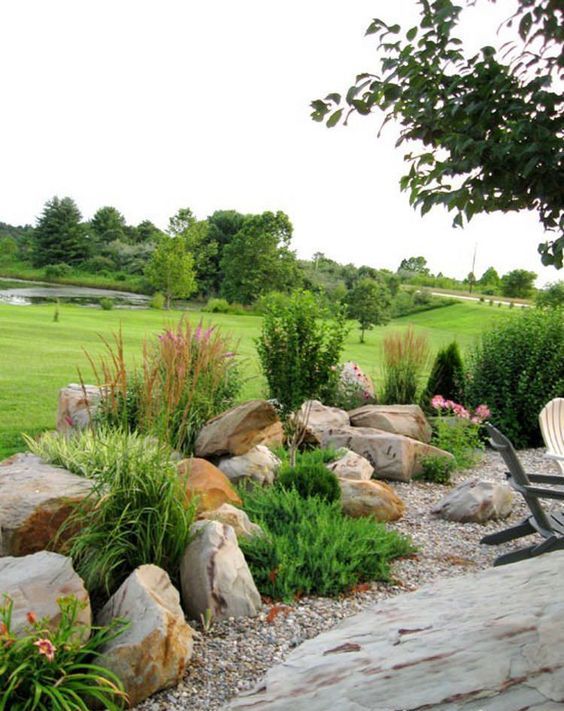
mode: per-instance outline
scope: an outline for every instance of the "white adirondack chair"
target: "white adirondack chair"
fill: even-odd
[[[541,431],[546,447],[547,451],[545,456],[555,460],[564,475],[564,398],[555,398],[546,404],[539,416],[539,422]]]

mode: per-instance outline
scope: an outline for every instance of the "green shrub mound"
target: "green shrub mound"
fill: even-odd
[[[439,350],[434,361],[428,381],[420,403],[423,409],[427,411],[431,410],[430,402],[435,395],[440,394],[447,400],[458,402],[463,401],[463,390],[464,378],[463,363],[457,342],[453,342],[446,347]]]
[[[523,309],[521,313],[501,322],[486,332],[480,342],[470,354],[466,382],[466,401],[473,406],[483,402],[488,405],[492,413],[491,420],[517,447],[538,446],[543,444],[538,423],[538,415],[545,404],[553,398],[564,395],[564,311],[560,309],[549,310]]]
[[[339,502],[328,503],[317,497],[303,499],[295,488],[287,490],[281,487],[256,488],[242,493],[245,509],[251,519],[263,528],[265,535],[242,541],[241,545],[259,592],[274,599],[291,600],[298,594],[334,596],[364,581],[389,580],[390,561],[394,558],[411,553],[414,549],[408,539],[369,518],[348,518],[343,516]]]
[[[456,467],[456,462],[450,459],[444,457],[432,456],[428,456],[421,460],[422,470],[420,474],[414,476],[414,479],[439,484],[449,484],[451,480],[451,475]]]
[[[285,489],[290,489],[294,488],[303,498],[307,498],[316,496],[327,502],[332,502],[339,501],[341,496],[339,484],[336,476],[322,463],[301,463],[294,467],[286,466],[281,467],[278,477],[277,484]]]
[[[60,533],[69,538],[66,553],[72,557],[75,569],[82,578],[90,594],[98,599],[109,597],[135,568],[143,564],[155,564],[166,570],[173,581],[177,581],[180,559],[189,540],[189,530],[195,516],[193,506],[187,504],[184,483],[170,457],[171,448],[139,435],[104,429],[97,432],[85,431],[70,438],[57,434],[48,434],[37,441],[27,438],[29,449],[46,461],[94,481],[92,493],[78,506],[64,524]]]

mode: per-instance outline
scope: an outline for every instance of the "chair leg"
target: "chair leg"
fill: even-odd
[[[496,567],[512,563],[531,558],[536,554],[534,552],[535,546],[530,546],[525,548],[524,548],[504,554],[496,558],[493,564],[495,568]]]
[[[530,524],[529,519],[525,519],[520,523],[516,525],[498,532],[487,535],[481,539],[480,543],[488,545],[495,545],[513,540],[525,536],[532,534],[536,532],[535,528]]]

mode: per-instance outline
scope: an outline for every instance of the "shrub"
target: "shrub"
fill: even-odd
[[[102,309],[108,311],[113,309],[114,305],[114,303],[112,299],[106,297],[102,297],[101,299],[100,297],[99,303]]]
[[[463,395],[464,373],[462,360],[457,342],[453,342],[446,347],[439,350],[433,364],[427,385],[421,399],[421,405],[425,410],[429,410],[431,405],[431,399],[435,394],[440,393],[444,398],[455,401],[461,400]]]
[[[47,279],[59,278],[67,276],[72,272],[72,268],[68,264],[64,263],[46,265],[44,272]]]
[[[260,592],[274,599],[290,600],[301,594],[336,595],[363,581],[389,579],[391,559],[413,552],[413,547],[408,539],[369,518],[350,518],[343,516],[339,502],[328,503],[316,497],[303,499],[295,489],[287,490],[281,487],[255,488],[242,493],[245,508],[251,519],[263,528],[265,535],[242,541],[241,546]]]
[[[308,464],[300,463],[293,467],[286,465],[281,467],[278,475],[277,484],[286,489],[294,488],[303,498],[314,497],[318,497],[325,501],[330,502],[339,501],[341,496],[339,484],[336,476],[323,463],[316,463]]]
[[[334,398],[339,380],[339,362],[348,329],[343,311],[339,311],[335,319],[323,319],[315,297],[309,292],[296,292],[283,300],[273,299],[266,308],[261,335],[256,343],[260,364],[268,384],[269,396],[280,404],[283,416],[287,416],[309,399],[328,401]]]
[[[203,307],[202,311],[212,313],[222,313],[226,314],[230,313],[230,305],[226,299],[220,298],[210,298],[205,306]]]
[[[80,267],[82,271],[94,273],[111,272],[115,269],[115,264],[113,260],[106,256],[100,255],[96,255],[84,261]]]
[[[416,335],[410,326],[404,334],[395,333],[388,336],[384,339],[384,361],[383,365],[384,375],[383,393],[381,400],[384,404],[409,404],[417,402],[416,397],[420,379],[428,359],[429,351],[426,337],[422,335]]]
[[[535,297],[535,303],[538,308],[555,309],[564,307],[564,281],[560,281],[547,284],[544,289],[538,291]]]
[[[150,301],[150,308],[158,310],[163,310],[166,303],[166,299],[164,295],[160,292],[156,292],[152,297]]]
[[[522,309],[518,314],[494,326],[483,335],[481,341],[470,353],[465,388],[468,402],[474,405],[480,402],[487,402],[492,412],[491,421],[519,447],[537,446],[542,443],[538,422],[538,416],[543,406],[552,398],[561,396],[564,391],[564,320],[562,310]]]
[[[189,529],[194,517],[194,506],[187,504],[184,482],[170,458],[171,448],[142,436],[106,429],[96,431],[86,430],[70,438],[57,434],[47,434],[37,441],[25,437],[30,450],[48,462],[93,480],[94,486],[91,494],[73,511],[60,532],[65,536],[67,551],[90,593],[97,598],[108,598],[132,571],[141,564],[151,563],[166,569],[173,580],[177,580],[180,558],[189,540]]]
[[[438,456],[428,456],[421,459],[422,472],[413,478],[439,484],[449,484],[452,473],[456,467],[456,464],[453,460]]]
[[[445,399],[440,395],[436,395],[431,402],[432,407],[439,413],[434,422],[433,444],[441,449],[450,452],[454,457],[457,468],[464,469],[474,466],[479,460],[484,447],[480,437],[480,427],[483,421],[491,416],[489,408],[483,404],[479,405],[474,412],[470,411],[458,403]]]
[[[125,427],[153,434],[179,451],[191,453],[197,435],[205,422],[232,406],[241,386],[241,382],[230,339],[225,337],[213,326],[206,329],[200,324],[195,327],[187,320],[181,320],[176,327],[167,329],[153,341],[145,342],[142,369],[137,372],[128,372],[125,362],[121,332],[114,336],[114,344],[105,341],[108,354],[98,365],[90,358],[98,383],[104,385],[107,393],[98,412],[99,420],[113,426],[120,423]]]
[[[77,620],[81,605],[75,597],[59,598],[60,618],[55,629],[48,629],[45,620],[37,620],[32,610],[28,611],[29,624],[24,634],[16,636],[12,631],[12,619],[13,601],[6,595],[0,603],[0,709],[12,709],[16,711],[59,709],[71,711],[88,709],[94,700],[102,707],[111,711],[125,707],[125,695],[121,681],[113,672],[94,663],[104,644],[119,635],[123,624],[117,621],[108,627],[93,628],[93,634],[87,642],[82,641],[83,627]]]

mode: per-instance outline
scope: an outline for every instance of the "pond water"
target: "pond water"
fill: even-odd
[[[144,308],[148,306],[149,298],[148,296],[126,292],[88,287],[71,286],[11,279],[0,279],[0,303],[23,306],[33,304],[53,303],[57,301],[64,303],[73,303],[84,306],[99,306],[100,298],[108,298],[113,301],[115,307],[128,308]]]

